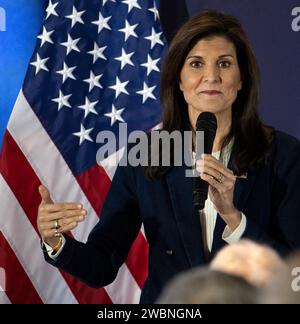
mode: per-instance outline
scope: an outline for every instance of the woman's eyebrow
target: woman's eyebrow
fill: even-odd
[[[220,55],[219,58],[228,57],[228,56],[233,58],[235,57],[231,54],[222,54],[224,55]]]
[[[187,60],[190,59],[203,59],[203,57],[199,55],[190,55],[192,56],[188,56],[187,59]],[[234,58],[235,57],[231,54],[221,54],[223,55],[219,55],[218,58],[230,57]]]

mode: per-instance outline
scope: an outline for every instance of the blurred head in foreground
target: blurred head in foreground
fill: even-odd
[[[249,240],[241,240],[233,245],[229,245],[220,250],[210,264],[211,269],[242,277],[251,284],[257,287],[263,287],[271,281],[274,273],[282,271],[285,267],[285,263],[275,251],[267,246],[256,243]]]
[[[251,304],[256,303],[257,292],[256,288],[247,283],[246,281],[241,278],[224,273],[212,270],[205,267],[200,267],[182,273],[178,275],[166,286],[157,302],[159,304]]]
[[[274,276],[273,280],[267,285],[266,289],[263,290],[259,299],[260,303],[269,304],[300,304],[300,251],[298,251],[289,256],[286,260],[287,266],[283,271],[277,272]]]

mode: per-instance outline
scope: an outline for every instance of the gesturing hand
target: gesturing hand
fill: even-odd
[[[39,189],[40,195],[42,200],[40,205],[38,211],[37,223],[38,229],[42,237],[48,244],[52,246],[56,244],[59,239],[55,236],[59,233],[64,233],[73,229],[81,222],[85,220],[86,214],[86,210],[84,210],[82,205],[78,203],[54,203],[47,188],[44,186],[40,186]]]

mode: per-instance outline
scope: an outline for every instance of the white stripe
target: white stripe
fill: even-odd
[[[110,296],[114,296],[114,304],[125,304],[129,303],[134,304],[138,304],[140,299],[140,295],[141,291],[135,280],[134,280],[132,276],[128,276],[128,270],[127,265],[123,264],[119,271],[115,282],[105,287],[106,290]],[[130,287],[130,289],[127,288]]]
[[[11,304],[11,301],[10,300],[4,291],[1,290],[1,287],[0,290],[0,305],[3,304]]]
[[[42,251],[40,247],[40,240],[37,234],[13,193],[0,173],[0,193],[1,191],[0,204],[1,215],[0,222],[0,228],[5,238],[10,245],[15,254],[44,303],[77,303],[77,302],[58,269],[51,266],[45,262]],[[21,284],[19,281],[15,284]]]
[[[4,268],[0,267],[0,292],[4,292],[6,289],[6,270]]]
[[[99,219],[96,213],[89,202],[62,156],[50,138],[35,114],[29,105],[21,89],[7,128],[12,136],[33,168],[36,174],[44,185],[48,188],[52,195],[53,200],[59,202],[65,201],[82,203],[88,214],[87,219],[76,228],[72,233],[77,240],[82,241],[86,241],[90,232]],[[109,295],[113,302],[121,296],[128,296],[127,303],[135,303],[137,299],[132,297],[136,295],[137,284],[131,273],[126,266],[122,268],[129,283],[125,288],[119,278],[123,276],[122,271],[111,285],[109,291],[117,292],[116,295]],[[141,293],[139,287],[137,292]]]
[[[117,167],[117,166],[119,163],[124,154],[125,150],[124,146],[122,149],[112,154],[105,159],[100,162],[100,164],[103,168],[111,180],[112,180],[116,171]]]

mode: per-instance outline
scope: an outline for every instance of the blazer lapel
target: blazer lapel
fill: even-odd
[[[183,245],[191,267],[203,263],[204,259],[202,239],[200,220],[199,215],[193,204],[193,178],[189,177],[186,177],[185,171],[188,170],[183,166],[178,167],[173,167],[167,175],[166,179],[169,190],[172,206]]]

